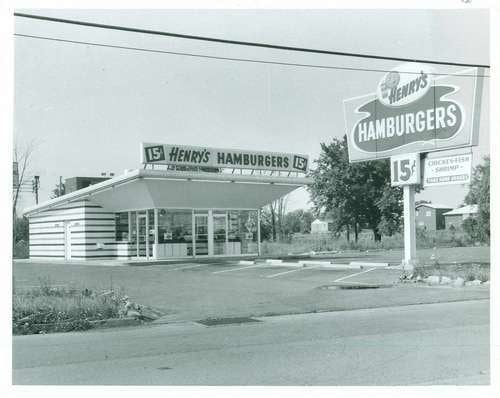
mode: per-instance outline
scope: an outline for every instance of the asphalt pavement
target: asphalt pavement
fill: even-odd
[[[257,318],[260,322],[208,327],[194,322],[187,322],[131,328],[60,334],[17,336],[13,338],[13,384],[100,384],[137,385],[391,385],[489,384],[489,299],[461,302],[404,306],[336,312],[266,317]]]
[[[261,316],[331,311],[342,311],[355,309],[490,298],[488,286],[461,288],[439,287],[432,288],[397,284],[401,271],[397,270],[379,269],[338,269],[261,264],[240,264],[234,261],[213,261],[205,263],[166,264],[130,267],[72,265],[44,263],[16,263],[13,268],[16,292],[40,285],[39,279],[49,280],[51,285],[62,286],[73,286],[95,290],[114,288],[129,296],[132,301],[159,309],[164,315],[159,322],[172,322],[202,319],[208,317]],[[345,282],[375,283],[394,287],[362,290],[329,289],[338,280]]]

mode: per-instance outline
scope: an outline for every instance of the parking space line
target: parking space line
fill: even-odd
[[[339,282],[355,276],[372,271],[378,268],[371,268],[367,270],[365,270],[357,273],[351,274],[337,279],[333,282]]]
[[[256,264],[258,265],[253,265],[244,267],[236,268],[225,270],[217,271],[211,273],[216,274],[236,271],[252,268],[262,267],[264,265],[262,264]]]
[[[302,271],[308,269],[312,269],[320,267],[318,266],[315,266],[311,267],[303,267],[295,269],[282,272],[266,276],[266,278],[271,278],[276,277],[282,275],[288,274],[294,272]]]
[[[203,266],[209,264],[196,264],[198,265],[193,265],[181,267],[170,269],[165,270],[167,271],[174,271],[178,270],[189,269]]]

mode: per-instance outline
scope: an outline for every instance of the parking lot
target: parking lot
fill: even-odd
[[[474,299],[489,298],[489,289],[468,289],[420,288],[397,283],[401,271],[396,269],[384,269],[367,266],[363,268],[341,269],[328,268],[318,265],[303,266],[296,263],[273,264],[261,263],[256,264],[214,260],[202,263],[178,263],[137,266],[94,266],[90,265],[24,262],[15,262],[13,268],[14,286],[17,291],[39,286],[42,280],[53,286],[73,286],[98,290],[119,289],[137,303],[159,309],[165,314],[159,322],[169,322],[228,316],[256,316],[343,310]],[[345,289],[331,286],[346,282],[361,284],[381,284],[380,288],[360,289]]]

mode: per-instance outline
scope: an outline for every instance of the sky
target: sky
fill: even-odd
[[[373,92],[384,72],[351,71],[258,64],[124,50],[19,37],[15,37],[15,63],[14,136],[20,147],[34,140],[36,147],[29,173],[40,176],[40,201],[46,201],[60,179],[75,176],[100,176],[102,172],[119,174],[128,169],[140,167],[139,142],[153,142],[300,153],[307,154],[313,162],[319,155],[321,142],[328,143],[344,134],[343,99]],[[468,63],[489,64],[488,10],[256,10],[17,10],[35,14],[186,34],[329,50]],[[298,63],[388,70],[397,66],[399,62],[304,53],[194,41],[16,18],[15,33],[177,52]],[[424,189],[416,198],[456,207],[462,203],[468,187],[456,185]],[[486,78],[478,147],[473,148],[474,165],[489,153],[489,86]],[[299,189],[290,195],[288,206],[290,210],[311,207],[306,189]],[[20,208],[34,205],[34,195],[25,193]],[[457,72],[462,68],[438,66],[434,68],[441,73]]]

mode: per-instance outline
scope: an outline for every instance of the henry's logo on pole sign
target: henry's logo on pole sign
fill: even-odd
[[[383,104],[390,107],[407,105],[418,100],[426,94],[431,86],[431,77],[432,69],[426,65],[420,66],[420,72],[415,72],[415,65],[411,65],[411,73],[405,73],[404,70],[409,68],[400,67],[398,71],[397,69],[386,74],[380,81],[377,88],[377,99]]]
[[[474,76],[479,75],[478,68],[470,68],[457,74],[468,76],[438,75],[427,64],[407,63],[385,73],[376,85],[375,92],[350,99],[344,101],[344,107],[349,148],[350,162],[383,158],[405,153],[417,153],[477,145],[477,139],[482,79]]]

